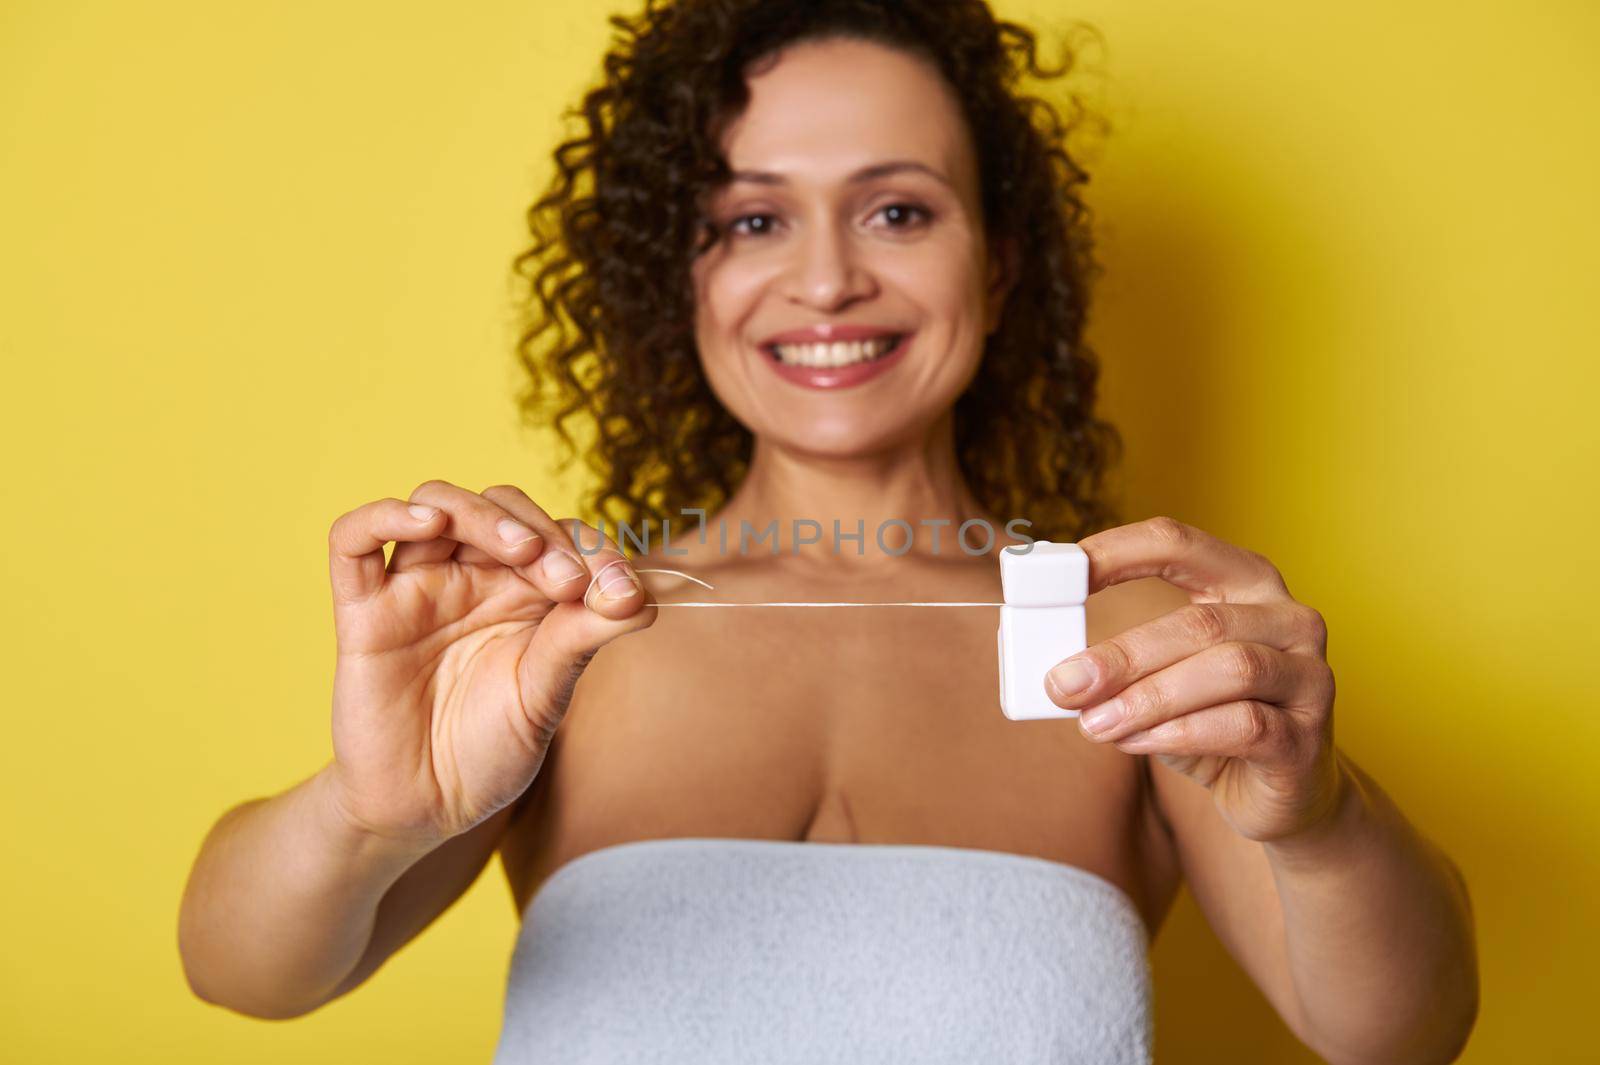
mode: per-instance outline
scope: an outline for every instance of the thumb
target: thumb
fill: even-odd
[[[636,597],[635,609],[628,617],[618,618],[604,616],[581,600],[559,604],[541,620],[519,662],[518,681],[523,707],[536,723],[552,733],[564,717],[577,682],[598,650],[616,638],[652,625],[659,613],[646,592]],[[615,612],[617,606],[609,605],[602,608]]]

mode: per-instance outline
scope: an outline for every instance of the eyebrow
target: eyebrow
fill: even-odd
[[[949,179],[925,164],[911,160],[893,160],[867,166],[854,171],[846,177],[847,183],[859,183],[902,172],[920,172],[949,187],[954,187]],[[766,185],[783,185],[788,180],[783,174],[765,171],[740,170],[732,173],[731,180]]]

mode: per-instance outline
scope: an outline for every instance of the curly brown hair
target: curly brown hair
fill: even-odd
[[[1010,238],[1017,252],[1016,279],[973,381],[955,404],[952,430],[960,468],[974,497],[993,515],[1028,517],[1036,538],[1076,539],[1113,522],[1113,509],[1103,497],[1105,475],[1121,450],[1117,431],[1093,414],[1099,365],[1083,338],[1090,282],[1100,272],[1092,254],[1090,212],[1078,193],[1089,177],[1067,150],[1067,137],[1092,115],[1073,94],[1068,121],[1051,102],[1019,90],[1023,79],[1059,78],[1077,61],[1068,49],[1054,67],[1041,62],[1034,32],[996,17],[980,0],[648,0],[642,14],[610,19],[617,33],[603,64],[603,81],[570,113],[582,131],[555,148],[555,176],[527,214],[534,243],[514,259],[514,272],[528,282],[517,358],[531,380],[517,400],[525,422],[557,429],[568,465],[578,450],[569,421],[590,432],[586,460],[600,479],[582,515],[648,530],[686,506],[713,510],[728,499],[749,467],[753,436],[716,399],[700,366],[694,335],[693,261],[720,238],[703,209],[708,193],[730,177],[718,134],[749,100],[745,77],[750,64],[798,41],[845,37],[878,42],[929,59],[957,91],[976,146],[984,221],[991,238]]]

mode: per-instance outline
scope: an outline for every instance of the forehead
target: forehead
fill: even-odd
[[[724,133],[723,150],[732,169],[782,172],[798,180],[827,181],[888,158],[909,159],[929,165],[962,185],[976,182],[972,145],[960,107],[948,83],[927,60],[880,44],[848,38],[796,44],[757,66],[748,78],[750,102]]]

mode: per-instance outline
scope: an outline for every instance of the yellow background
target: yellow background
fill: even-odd
[[[579,2],[235,5],[12,2],[0,9],[0,350],[4,357],[6,679],[0,1024],[14,1060],[32,1062],[487,1062],[496,1038],[514,916],[497,862],[456,907],[353,995],[292,1023],[248,1020],[189,997],[174,942],[178,897],[199,839],[226,806],[292,785],[326,761],[332,653],[325,533],[336,515],[438,476],[476,490],[509,479],[567,514],[574,485],[546,473],[541,439],[515,428],[508,267],[564,107],[591,78],[608,33],[601,9]],[[1477,908],[1485,1002],[1467,1062],[1592,1061],[1589,1004],[1600,910],[1596,649],[1596,172],[1598,8],[1588,3],[1095,3],[1070,6],[1104,31],[1091,89],[1114,128],[1091,162],[1106,265],[1092,335],[1107,364],[1108,409],[1128,434],[1127,514],[1167,512],[1266,553],[1330,620],[1340,741],[1466,869]],[[1169,1060],[1309,1061],[1183,899],[1157,947],[1159,1043]]]

